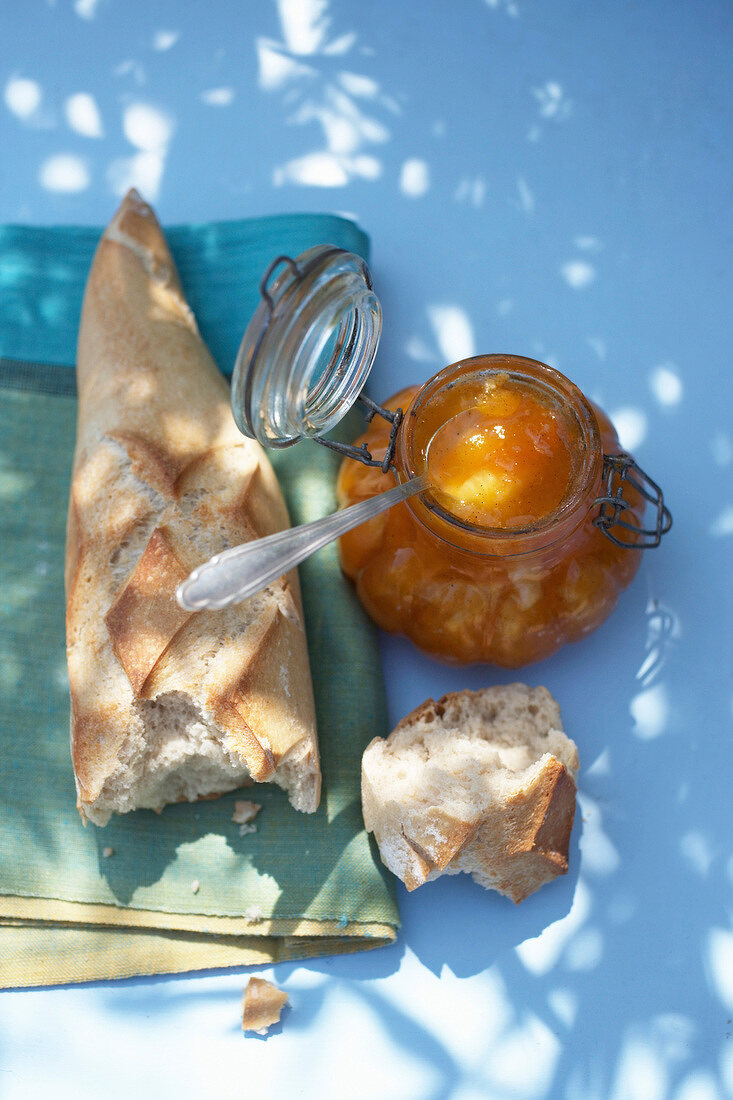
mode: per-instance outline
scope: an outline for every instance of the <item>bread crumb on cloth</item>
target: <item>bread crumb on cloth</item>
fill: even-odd
[[[232,821],[239,825],[249,824],[254,820],[262,808],[261,804],[247,800],[236,800],[235,807],[232,817]]]
[[[242,1030],[246,1032],[252,1031],[263,1036],[270,1027],[279,1022],[282,1010],[288,1000],[287,994],[280,990],[272,983],[266,980],[253,976],[249,980],[244,993],[242,1024]]]

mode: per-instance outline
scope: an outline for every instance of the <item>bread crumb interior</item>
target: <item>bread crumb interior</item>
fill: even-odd
[[[194,801],[202,797],[234,790],[250,780],[249,770],[238,755],[228,751],[221,739],[221,734],[184,692],[172,691],[160,695],[152,700],[137,700],[134,705],[136,721],[119,753],[119,766],[108,779],[93,807],[86,807],[86,815],[96,824],[105,825],[112,812],[120,813],[139,808],[159,810],[166,804],[183,801]]]

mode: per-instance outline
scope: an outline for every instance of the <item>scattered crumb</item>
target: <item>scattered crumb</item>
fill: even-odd
[[[112,857],[115,853],[115,848],[108,846],[103,849],[102,854],[104,858],[108,858]]]
[[[198,894],[200,887],[200,882],[197,880],[193,880],[191,883],[191,889],[194,894]]]
[[[269,1027],[277,1023],[280,1019],[282,1009],[288,1000],[287,994],[283,992],[270,982],[253,976],[249,981],[244,993],[242,1024],[243,1031],[254,1031],[259,1034],[265,1034]]]
[[[243,825],[252,822],[262,808],[260,804],[251,801],[243,800],[239,800],[235,802],[235,809],[232,817],[232,821],[239,825]]]
[[[239,835],[242,836],[252,833],[254,833],[258,831],[256,824],[252,823],[244,823],[239,826]]]
[[[247,921],[259,921],[263,919],[263,914],[259,906],[252,906],[244,911],[244,916]]]

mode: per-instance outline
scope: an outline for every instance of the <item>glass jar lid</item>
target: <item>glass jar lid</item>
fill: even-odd
[[[262,299],[246,330],[236,359],[231,390],[232,409],[239,431],[269,447],[287,447],[304,438],[320,437],[342,419],[361,393],[374,360],[381,332],[382,315],[367,265],[360,257],[334,246],[322,245],[310,249],[294,259],[280,255],[269,267],[260,284]],[[283,269],[273,281],[276,270],[283,264]]]

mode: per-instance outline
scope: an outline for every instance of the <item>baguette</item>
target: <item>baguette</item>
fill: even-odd
[[[227,386],[201,339],[155,213],[131,190],[101,238],[86,286],[78,344],[78,419],[68,519],[66,563],[67,647],[71,702],[71,751],[81,818],[104,826],[111,814],[213,796],[253,782],[272,781],[285,788],[295,809],[313,813],[320,796],[320,772],[312,690],[297,576],[294,571],[239,606],[219,612],[187,613],[176,604],[175,587],[192,569],[219,551],[288,526],[288,514],[273,471],[260,445],[239,434],[230,411]]]
[[[442,874],[470,873],[475,881],[520,902],[547,881],[568,871],[568,849],[575,808],[578,759],[576,745],[563,733],[559,707],[546,689],[514,685],[448,694],[436,702],[430,698],[404,718],[386,740],[377,737],[367,746],[362,759],[362,803],[365,828],[374,834],[384,864],[412,890]]]

